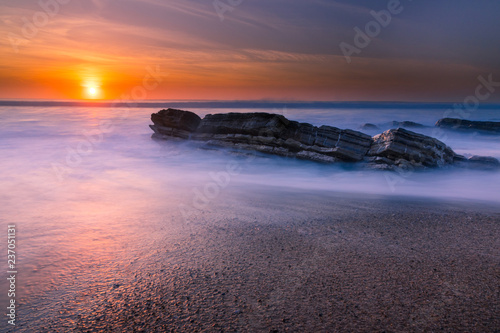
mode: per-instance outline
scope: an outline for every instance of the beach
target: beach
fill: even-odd
[[[173,213],[168,217],[175,232],[165,232],[148,246],[150,252],[142,252],[140,262],[125,262],[111,272],[114,278],[96,282],[84,290],[68,290],[46,318],[28,304],[23,305],[24,312],[17,328],[19,332],[42,331],[58,332],[73,331],[158,332],[162,331],[183,332],[285,332],[289,331],[318,332],[401,332],[441,331],[494,332],[500,327],[500,256],[500,210],[492,204],[362,195],[248,185],[229,188],[206,209],[198,212],[188,221]],[[128,247],[132,252],[137,247],[131,243]],[[61,284],[59,290],[71,287]],[[42,301],[37,307],[46,309]],[[106,271],[106,262],[100,270]]]
[[[0,331],[15,332],[164,332],[247,332],[440,331],[495,332],[499,327],[500,243],[499,172],[455,168],[400,172],[360,170],[290,158],[220,149],[202,149],[187,142],[152,139],[148,126],[153,108],[130,109],[125,118],[121,108],[55,107],[2,107],[1,155],[6,158],[0,166],[1,203],[0,221],[4,226],[15,225],[16,259],[15,297],[8,296],[9,284],[6,278],[0,281],[0,304],[7,307],[12,299],[16,301],[16,327],[3,320]],[[356,117],[344,118],[352,111],[340,109],[316,110],[288,109],[288,117],[317,124],[330,124],[353,129],[364,121],[414,120],[407,111],[375,108],[356,111]],[[500,157],[497,137],[448,132],[446,143],[463,154],[479,154]],[[437,120],[443,110],[421,110]],[[492,119],[494,111],[484,110],[480,119]],[[103,131],[99,125],[105,122],[114,124]],[[201,115],[221,110],[196,110]]]

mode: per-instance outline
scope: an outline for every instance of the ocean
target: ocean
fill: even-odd
[[[4,207],[32,207],[40,204],[41,198],[49,198],[64,189],[88,196],[92,191],[75,191],[82,186],[109,191],[111,187],[124,186],[129,190],[150,192],[147,183],[165,181],[178,189],[189,189],[193,186],[210,180],[209,173],[223,171],[228,160],[236,161],[242,170],[231,182],[327,189],[332,191],[459,198],[474,200],[499,201],[498,191],[500,184],[497,173],[465,170],[432,170],[424,172],[407,171],[398,173],[359,171],[349,172],[339,167],[268,156],[251,159],[243,159],[223,151],[210,151],[193,148],[187,143],[162,142],[151,139],[150,114],[159,111],[161,107],[134,108],[126,107],[110,108],[102,107],[48,106],[14,107],[2,106],[0,110],[0,135],[2,156],[1,183]],[[458,153],[467,156],[478,155],[500,157],[500,141],[496,135],[486,135],[475,132],[466,133],[440,130],[433,127],[434,123],[450,113],[446,107],[432,108],[424,105],[421,109],[411,103],[405,110],[404,105],[389,108],[376,104],[344,108],[296,108],[293,103],[274,103],[274,107],[246,108],[188,108],[202,117],[206,114],[226,112],[270,112],[282,114],[291,120],[358,130],[365,123],[376,124],[380,130],[359,130],[370,135],[375,135],[389,128],[392,121],[413,121],[428,127],[422,128],[409,128],[409,130],[438,138]],[[467,119],[478,120],[500,121],[500,107],[475,110]],[[14,213],[19,217],[21,208]]]
[[[192,218],[226,197],[225,192],[255,188],[290,188],[303,191],[316,190],[365,195],[426,198],[434,200],[451,199],[462,201],[500,203],[500,172],[457,169],[394,172],[351,170],[342,167],[265,155],[237,154],[228,151],[200,149],[188,142],[159,141],[151,138],[150,115],[162,108],[177,107],[193,111],[202,117],[210,113],[233,112],[269,112],[282,114],[290,120],[357,130],[365,123],[375,123],[381,130],[361,131],[373,136],[389,128],[392,121],[414,121],[427,127],[408,129],[438,138],[459,154],[493,156],[500,160],[500,141],[499,136],[438,130],[433,126],[437,120],[450,114],[446,105],[368,103],[352,104],[327,104],[265,103],[258,105],[239,103],[225,104],[166,102],[158,101],[153,104],[143,103],[136,107],[97,107],[45,102],[37,105],[0,105],[0,221],[6,230],[8,224],[15,224],[18,237],[18,316],[42,323],[60,311],[71,303],[73,314],[91,305],[77,301],[79,297],[90,303],[87,293],[99,292],[101,286],[119,286],[128,278],[127,271],[144,269],[154,261],[159,248],[154,245],[168,240],[174,249],[179,234],[184,233]],[[489,106],[469,113],[468,120],[500,121],[500,106]],[[2,278],[0,300],[2,306],[7,306],[7,282]],[[238,216],[239,207],[234,206],[234,217]],[[6,272],[6,259],[1,267]],[[2,238],[2,249],[7,247]]]

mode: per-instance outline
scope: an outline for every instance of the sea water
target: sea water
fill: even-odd
[[[17,300],[19,317],[42,322],[62,309],[64,302],[73,304],[75,313],[89,305],[78,303],[77,296],[99,291],[101,286],[117,285],[134,270],[140,270],[155,254],[157,242],[163,242],[166,236],[173,245],[191,217],[201,211],[210,209],[210,204],[232,188],[279,187],[394,196],[418,196],[436,199],[500,202],[500,172],[458,169],[393,172],[359,170],[267,155],[239,154],[225,150],[205,150],[188,142],[155,140],[151,138],[150,115],[159,108],[49,106],[1,106],[0,114],[0,220],[5,232],[2,248],[6,249],[7,224],[16,224],[19,273]],[[500,138],[494,135],[436,130],[433,123],[447,115],[445,108],[414,107],[386,108],[376,105],[359,108],[300,108],[284,103],[272,108],[218,108],[198,107],[189,109],[202,117],[209,113],[232,112],[270,112],[282,114],[291,120],[358,130],[363,123],[373,123],[381,129],[363,132],[374,135],[390,127],[391,121],[414,121],[427,127],[409,129],[439,138],[458,153],[466,156],[483,155],[500,158]],[[468,119],[499,121],[500,107],[476,110]],[[7,281],[0,282],[0,306],[7,306]],[[7,269],[5,259],[1,267],[4,273]]]

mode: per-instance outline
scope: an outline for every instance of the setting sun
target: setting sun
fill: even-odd
[[[101,98],[101,90],[96,86],[87,86],[85,89],[85,98],[90,99],[97,99]]]

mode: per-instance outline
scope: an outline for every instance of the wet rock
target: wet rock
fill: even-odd
[[[191,112],[169,108],[169,109],[159,111],[158,113],[154,113],[151,115],[151,119],[154,124],[149,126],[155,133],[154,137],[162,139],[173,137],[184,139],[188,139],[191,133],[197,129],[202,119],[197,115]]]
[[[500,163],[492,157],[475,157],[468,159],[453,152],[453,150],[437,139],[400,128],[389,130],[372,138],[366,134],[348,129],[341,129],[330,126],[317,127],[310,124],[291,121],[280,115],[265,113],[233,113],[208,115],[202,119],[192,112],[173,109],[166,109],[152,115],[154,136],[162,139],[179,138],[202,142],[205,148],[210,146],[252,151],[325,163],[350,162],[363,162],[365,167],[384,170],[405,169],[415,169],[433,167],[442,167],[454,164],[458,166],[491,169],[500,168]],[[405,125],[422,125],[411,122],[401,122]]]
[[[372,144],[372,138],[365,134],[351,130],[343,130],[340,134],[337,142],[335,146],[336,149],[334,155],[340,159],[354,162],[361,161],[367,153],[370,148]]]
[[[255,136],[272,136],[276,138],[281,137],[286,130],[289,122],[286,118],[280,115],[265,113],[228,113],[226,114],[212,114],[206,115],[197,128],[193,129],[198,133],[221,134],[235,134]]]
[[[333,163],[338,161],[340,161],[335,158],[336,157],[326,156],[322,154],[308,151],[302,151],[296,154],[297,158],[309,160],[318,162],[327,163]]]
[[[444,118],[437,121],[435,125],[437,127],[448,129],[461,130],[466,130],[479,131],[491,133],[500,133],[500,122],[475,121],[466,120],[464,119],[448,118]]]
[[[200,117],[194,113],[180,110],[169,108],[170,109],[160,111],[151,115],[151,119],[154,124],[161,127],[169,128],[191,132],[195,131],[198,127],[201,121]]]
[[[392,160],[388,158],[380,156],[372,156],[368,157],[369,156],[365,157],[365,161],[372,164],[392,165],[396,163]]]
[[[156,137],[165,139],[173,137],[202,141],[211,146],[245,149],[282,156],[293,157],[326,163],[341,162],[357,162],[363,159],[371,145],[372,141],[371,137],[363,133],[350,130],[344,130],[329,126],[316,127],[310,124],[291,121],[280,115],[264,113],[233,113],[208,115],[202,120],[192,116],[186,116],[187,111],[168,109],[152,115],[153,125],[149,126],[154,130]],[[182,123],[187,120],[187,124]]]
[[[400,128],[396,129],[392,129],[373,137],[374,141],[367,155],[371,157],[383,157],[395,163],[393,164],[400,164],[408,162],[412,165],[416,166],[431,167],[441,167],[454,163],[455,154],[453,150],[437,139],[403,129]]]

